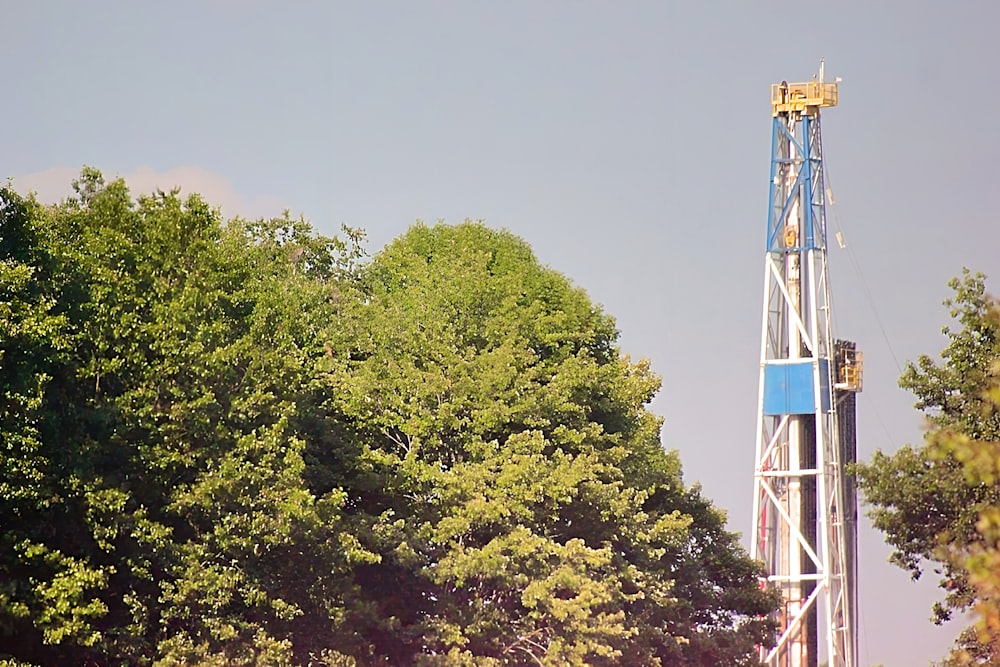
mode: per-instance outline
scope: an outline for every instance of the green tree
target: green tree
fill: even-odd
[[[289,219],[225,224],[197,195],[181,200],[175,192],[132,198],[124,182],[105,183],[99,172],[85,168],[72,199],[49,209],[4,189],[0,234],[6,310],[2,314],[5,388],[0,623],[4,647],[19,658],[42,664],[255,664],[287,664],[333,648],[326,641],[339,613],[338,571],[349,568],[347,549],[353,538],[339,521],[343,493],[333,487],[314,493],[306,479],[306,438],[317,429],[309,380],[325,348],[321,324],[335,319],[335,285],[351,281],[352,250],[341,241],[315,236],[304,222]]]
[[[983,623],[962,633],[949,664],[1000,665],[1000,620],[997,616],[1000,565],[997,548],[1000,537],[1000,489],[996,475],[1000,465],[1000,418],[997,363],[1000,359],[1000,324],[995,303],[985,292],[985,276],[967,272],[949,283],[956,295],[944,303],[962,327],[942,329],[948,341],[938,362],[925,355],[908,365],[899,382],[917,396],[916,407],[927,415],[929,429],[922,447],[905,446],[890,456],[877,451],[869,463],[858,466],[859,482],[869,506],[873,522],[893,548],[892,561],[919,579],[929,563],[939,577],[946,596],[933,609],[935,622],[947,620],[955,612],[978,611]]]
[[[775,608],[774,594],[759,589],[756,569],[724,527],[724,518],[696,489],[683,486],[677,453],[663,451],[659,439],[660,421],[644,408],[660,384],[645,362],[633,363],[618,352],[614,322],[562,276],[540,265],[525,243],[511,235],[468,222],[457,226],[417,226],[383,250],[363,272],[365,295],[340,345],[349,351],[345,361],[330,358],[333,373],[332,409],[352,419],[361,446],[355,480],[348,491],[355,511],[372,518],[374,529],[364,545],[380,559],[354,571],[361,602],[348,625],[358,630],[372,655],[387,656],[391,664],[652,664],[681,665],[751,664],[755,644],[766,641],[767,624],[758,619]]]

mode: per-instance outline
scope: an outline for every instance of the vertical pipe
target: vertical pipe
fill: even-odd
[[[804,161],[802,166],[803,178],[803,191],[802,195],[803,217],[802,233],[804,240],[803,245],[808,248],[815,248],[814,224],[812,200],[812,157],[811,124],[809,115],[803,115],[802,120],[802,126]],[[813,341],[817,340],[814,330],[810,332]]]
[[[783,571],[790,577],[785,589],[788,612],[792,618],[799,617],[804,598],[800,576],[802,572],[802,550],[798,547],[792,529],[802,530],[802,499],[801,454],[804,416],[795,414],[791,416],[788,427],[788,447],[785,467],[789,474],[786,495],[786,509],[791,519],[790,525],[782,531]],[[796,316],[801,317],[803,303],[801,255],[796,248],[801,245],[802,226],[801,221],[802,211],[799,180],[794,164],[807,156],[797,155],[795,142],[790,140],[788,144],[788,160],[785,164],[784,200],[791,202],[785,222],[785,239],[792,248],[785,248],[785,281],[789,296],[789,308]],[[787,333],[787,348],[784,355],[790,360],[800,358],[802,341],[798,328],[792,325],[792,313],[787,313],[783,325]],[[789,645],[789,667],[808,667],[802,660],[805,649],[803,626],[794,636]],[[789,115],[787,122],[789,135],[794,139],[797,122],[795,116]]]

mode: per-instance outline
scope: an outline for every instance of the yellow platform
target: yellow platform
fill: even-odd
[[[838,101],[838,88],[837,83],[823,83],[816,81],[802,83],[787,83],[771,84],[771,100],[773,108],[773,115],[777,116],[781,113],[796,112],[808,115],[815,115],[819,108],[836,106]]]

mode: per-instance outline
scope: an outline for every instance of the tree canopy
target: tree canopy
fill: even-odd
[[[939,576],[945,599],[934,606],[933,617],[937,623],[948,619],[955,612],[975,611],[980,623],[962,633],[947,665],[1000,665],[1000,427],[1000,312],[995,301],[986,294],[984,275],[967,272],[949,283],[956,295],[944,303],[961,327],[942,329],[948,341],[939,362],[924,354],[907,366],[899,382],[917,397],[916,407],[926,415],[929,429],[921,447],[905,446],[890,456],[877,451],[869,463],[858,466],[860,485],[871,508],[869,514],[893,549],[891,560],[918,579],[929,564]]]
[[[0,432],[0,655],[27,665],[282,665],[755,664],[755,645],[769,642],[776,592],[758,586],[759,571],[699,488],[684,485],[678,453],[663,450],[658,419],[646,407],[660,385],[647,363],[621,355],[614,320],[564,277],[540,264],[522,239],[478,224],[417,226],[365,262],[360,231],[344,228],[340,238],[321,237],[303,219],[228,220],[199,197],[159,192],[134,198],[123,181],[106,182],[97,170],[84,169],[71,198],[53,207],[0,188],[0,369],[4,417]]]

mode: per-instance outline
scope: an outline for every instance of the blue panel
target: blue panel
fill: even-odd
[[[765,367],[763,411],[765,415],[772,416],[790,414],[814,414],[816,409],[813,375],[813,361],[806,361],[787,363],[768,363]],[[829,371],[829,361],[823,359],[819,361],[821,374],[820,378],[822,401],[822,409],[828,412],[830,408]]]
[[[832,408],[830,382],[830,368],[828,359],[819,359],[820,369],[820,387],[822,402],[822,411],[829,412]]]

